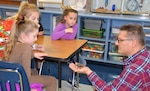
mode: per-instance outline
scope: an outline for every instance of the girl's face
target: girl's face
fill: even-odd
[[[28,19],[34,22],[35,23],[39,26],[39,15],[40,17],[39,12],[33,11],[35,12],[30,13],[32,14],[26,19]]]
[[[31,32],[27,34],[23,34],[23,37],[22,38],[24,39],[24,43],[26,43],[32,45],[33,45],[36,40],[37,40],[38,31],[39,30],[34,28],[33,32]]]
[[[75,25],[77,21],[77,13],[71,12],[69,12],[68,15],[64,16],[64,18],[66,22],[64,23],[68,26],[66,27],[71,27]]]

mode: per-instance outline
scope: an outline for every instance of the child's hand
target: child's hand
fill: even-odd
[[[33,48],[34,50],[43,51],[45,50],[43,45],[35,44],[34,43]]]
[[[34,57],[41,60],[44,59],[44,56],[48,56],[48,54],[43,52],[34,52]]]
[[[45,50],[44,45],[38,45],[37,44],[36,49],[40,51],[44,51]]]
[[[73,28],[67,28],[66,30],[65,28],[65,33],[73,33]]]
[[[35,89],[31,89],[31,91],[38,91]]]

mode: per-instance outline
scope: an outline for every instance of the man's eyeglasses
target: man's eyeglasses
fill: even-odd
[[[128,41],[132,39],[118,39],[117,37],[116,41],[119,43],[124,41]]]

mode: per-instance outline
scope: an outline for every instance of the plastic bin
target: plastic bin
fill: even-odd
[[[149,50],[150,52],[150,46],[146,46],[147,50]]]
[[[84,22],[84,28],[87,29],[100,30],[101,29],[103,20],[99,20],[89,19],[85,19],[83,20]]]
[[[104,29],[98,30],[86,29],[82,29],[83,35],[83,36],[87,37],[96,38],[102,38],[103,36],[103,34],[105,30]]]
[[[114,44],[111,44],[111,48],[110,51],[114,53],[114,52],[117,53],[118,51],[118,46]]]
[[[120,31],[120,29],[118,28],[112,28],[112,33],[114,37],[117,37]]]
[[[83,56],[85,57],[97,59],[102,59],[104,51],[92,51],[87,49],[83,49]]]
[[[95,50],[99,51],[103,51],[104,49],[104,45],[106,44],[102,43],[101,43],[89,41],[88,42],[83,48],[84,49]]]
[[[109,53],[110,60],[113,61],[118,61],[122,62],[124,58],[124,56],[117,53]]]

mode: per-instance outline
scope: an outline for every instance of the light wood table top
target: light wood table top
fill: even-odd
[[[72,40],[52,40],[50,36],[39,36],[36,42],[38,44],[43,44],[45,48],[45,52],[48,53],[49,56],[47,56],[55,59],[60,59],[64,60],[69,58],[69,57],[75,53],[84,46],[85,43],[86,45],[87,40],[76,39]]]
[[[61,91],[61,79],[62,69],[61,62],[68,62],[71,57],[78,56],[79,53],[81,49],[87,42],[87,40],[76,39],[72,40],[52,40],[50,36],[38,36],[38,38],[36,42],[38,44],[43,44],[45,48],[45,52],[48,53],[48,56],[44,58],[46,59],[50,59],[49,60],[58,62],[58,91]],[[78,57],[77,60],[78,62]],[[79,81],[78,82],[79,84]]]

